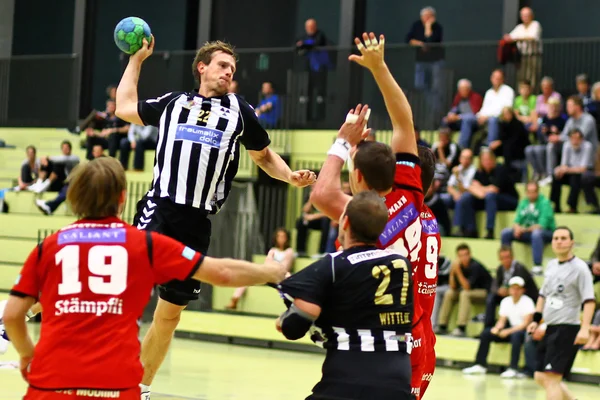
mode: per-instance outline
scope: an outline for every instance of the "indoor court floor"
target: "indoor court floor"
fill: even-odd
[[[171,350],[153,385],[152,400],[220,400],[239,399],[248,400],[283,399],[287,400],[304,399],[320,377],[321,355],[246,347],[181,339],[175,339]],[[450,399],[473,400],[525,399],[530,400],[541,400],[545,398],[543,393],[532,380],[504,381],[496,375],[466,378],[458,370],[439,368],[425,397],[426,400],[445,400]],[[17,369],[8,367],[6,362],[17,359],[16,352],[12,349],[0,358],[0,382],[0,400],[21,399],[26,387]],[[598,399],[600,395],[600,386],[568,383],[578,400]]]

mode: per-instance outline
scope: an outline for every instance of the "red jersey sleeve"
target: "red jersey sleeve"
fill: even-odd
[[[419,157],[413,154],[407,153],[396,153],[396,167],[394,181],[395,185],[408,190],[417,191],[422,193],[421,168]]]
[[[183,281],[191,278],[199,268],[204,258],[204,255],[186,246],[175,240],[163,235],[153,232],[148,232],[147,240],[148,242],[149,253],[152,254],[151,265],[154,272],[155,282],[159,284],[165,283],[174,279]]]
[[[40,276],[40,261],[43,243],[43,242],[33,250],[28,257],[10,293],[11,295],[21,297],[32,297],[37,300],[41,289]]]

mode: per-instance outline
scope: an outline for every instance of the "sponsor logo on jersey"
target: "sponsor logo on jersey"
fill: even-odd
[[[23,275],[19,274],[16,279],[14,285],[18,285],[20,282],[22,276]]]
[[[60,245],[74,243],[126,243],[126,233],[125,228],[111,228],[107,229],[89,228],[85,228],[81,229],[77,228],[66,231],[62,231],[58,233],[58,244]]]
[[[366,252],[357,253],[347,256],[347,260],[352,264],[356,264],[364,261],[376,259],[388,256],[395,253],[388,250],[371,250]]]
[[[74,229],[85,229],[102,228],[106,229],[110,228],[114,229],[119,228],[123,228],[126,226],[122,223],[114,223],[114,222],[109,224],[89,223],[77,223],[69,225],[63,228],[59,229],[59,231],[64,231]]]
[[[79,298],[73,298],[65,300],[60,300],[55,303],[55,315],[58,316],[69,314],[93,314],[97,316],[101,316],[105,314],[122,315],[123,313],[123,300],[115,297],[109,299],[106,301],[93,301],[79,300]]]
[[[58,390],[54,393],[62,394],[70,396],[76,395],[77,396],[95,398],[120,398],[121,391],[100,390],[88,389],[70,389],[66,390]]]
[[[422,219],[421,221],[422,225],[422,232],[426,234],[431,235],[439,233],[439,228],[437,220],[426,220]],[[423,218],[422,215],[421,218]]]
[[[406,200],[405,196],[402,196],[397,202],[390,207],[388,209],[388,215],[391,216],[404,206],[405,203],[406,205],[407,199]]]
[[[419,282],[418,285],[418,294],[429,295],[435,295],[435,294],[437,290],[437,285],[436,283],[432,284],[428,284],[424,282]]]
[[[407,228],[407,226],[418,218],[419,214],[413,203],[411,203],[397,213],[393,218],[389,220],[379,238],[381,245],[385,247],[396,238],[397,235]]]
[[[417,338],[419,339],[414,339],[413,342],[413,349],[421,347],[422,338]]]
[[[411,168],[414,168],[416,164],[412,162],[408,161],[398,161],[397,160],[396,165],[402,165],[407,166]]]
[[[426,373],[422,375],[422,381],[431,381],[433,376],[433,374],[431,373]]]
[[[425,211],[423,212],[421,212],[420,217],[422,219],[428,219],[433,217],[434,216],[430,213]]]
[[[182,257],[183,257],[191,261],[194,257],[196,253],[197,252],[187,246],[183,249],[182,253]]]
[[[420,397],[420,387],[412,387],[411,390],[411,394],[414,394],[417,398]]]
[[[210,146],[216,148],[220,148],[223,132],[215,129],[189,124],[178,124],[176,130],[175,140],[188,141]]]

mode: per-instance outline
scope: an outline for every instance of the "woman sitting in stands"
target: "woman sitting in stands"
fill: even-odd
[[[288,276],[294,262],[296,255],[290,244],[291,238],[289,232],[284,228],[279,228],[275,230],[272,238],[273,246],[269,251],[267,255],[267,259],[271,259],[285,266],[288,272]],[[230,301],[230,302],[225,308],[231,310],[236,310],[239,301],[246,291],[247,287],[239,287],[241,288],[236,288]]]

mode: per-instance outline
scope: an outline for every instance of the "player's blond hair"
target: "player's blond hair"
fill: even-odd
[[[213,54],[218,51],[231,55],[237,63],[238,59],[237,54],[233,45],[222,41],[218,40],[216,41],[206,42],[197,52],[192,65],[192,72],[195,79],[197,83],[200,83],[201,78],[197,68],[199,63],[201,62],[207,65],[211,62]]]
[[[89,162],[78,166],[73,170],[69,178],[69,185],[67,193],[67,200],[74,214],[81,218],[104,218],[118,215],[119,211],[119,202],[121,194],[126,188],[126,179],[125,172],[121,164],[116,159],[107,157],[100,157]]]

